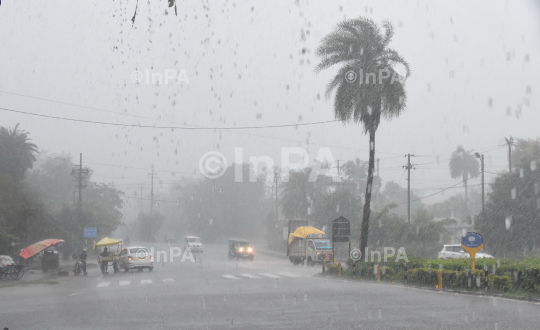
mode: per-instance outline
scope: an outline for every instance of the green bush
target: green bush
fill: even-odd
[[[511,289],[512,285],[512,279],[508,276],[502,276],[492,275],[494,276],[489,276],[489,286],[493,291],[502,292],[507,292]]]

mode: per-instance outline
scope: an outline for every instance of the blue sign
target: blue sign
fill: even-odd
[[[84,228],[84,237],[97,237],[97,228]]]
[[[461,242],[462,245],[468,248],[476,248],[483,244],[483,239],[481,235],[477,233],[473,232],[468,233],[462,237]]]

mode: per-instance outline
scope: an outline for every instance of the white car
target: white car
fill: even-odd
[[[152,272],[154,265],[154,257],[146,247],[126,247],[128,248],[123,248],[119,255],[119,268],[124,269],[125,273],[132,269],[144,270],[145,268]]]
[[[203,251],[203,245],[201,242],[200,238],[195,236],[186,236],[185,238],[184,249],[189,250],[192,252],[198,252],[202,253]]]
[[[463,247],[459,244],[447,244],[449,245],[444,245],[442,250],[438,254],[438,259],[453,259],[466,258],[470,258],[469,253],[463,249]],[[485,253],[477,253],[474,259],[486,258],[493,259],[494,257],[489,254]]]

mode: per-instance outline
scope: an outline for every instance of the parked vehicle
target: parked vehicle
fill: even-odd
[[[443,246],[443,248],[438,254],[438,258],[443,260],[448,259],[471,258],[468,252],[464,250],[464,248],[459,244],[448,244]],[[476,259],[485,258],[492,259],[495,258],[489,254],[485,253],[477,252],[475,258]]]
[[[189,250],[192,252],[198,252],[203,253],[203,245],[200,238],[196,236],[186,236],[185,238],[184,245],[184,249]]]
[[[228,259],[232,259],[236,258],[237,260],[241,259],[245,259],[254,260],[254,250],[247,240],[239,239],[229,239]]]
[[[330,261],[333,260],[332,245],[325,233],[313,227],[305,226],[303,227],[298,227],[293,233],[289,235],[288,253],[289,259],[294,265],[297,265],[306,262],[310,265],[314,265],[318,263],[323,263],[324,260]]]
[[[119,259],[119,263],[120,267],[127,273],[131,269],[138,269],[140,272],[144,269],[148,269],[149,271],[153,271],[154,263],[154,257],[146,247],[129,247],[124,249],[120,252]]]
[[[58,269],[59,265],[59,256],[58,252],[54,246],[49,247],[43,251],[43,254],[41,260],[41,267],[43,272],[48,272],[48,270],[54,269]]]

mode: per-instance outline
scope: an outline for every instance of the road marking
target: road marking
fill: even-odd
[[[152,280],[141,280],[141,284],[152,284]]]
[[[98,277],[97,280],[98,281],[104,276],[102,275]]]
[[[130,283],[130,281],[119,281],[119,285],[122,286],[129,285]]]
[[[170,279],[163,279],[163,282],[166,283],[174,283],[175,281],[176,280],[172,279],[168,278]]]
[[[241,274],[241,276],[253,279],[259,279],[260,277],[250,274]]]
[[[263,273],[259,274],[259,275],[271,278],[275,278],[274,279],[281,277],[279,276],[267,273]]]
[[[230,275],[221,275],[225,278],[236,280],[240,280],[241,278]]]
[[[110,282],[101,282],[103,283],[99,283],[97,286],[98,288],[101,287],[106,287],[110,285]]]
[[[71,293],[73,294],[69,294],[68,297],[78,295],[82,293]]]
[[[302,275],[298,274],[283,272],[278,272],[279,275],[290,277],[302,277]]]

